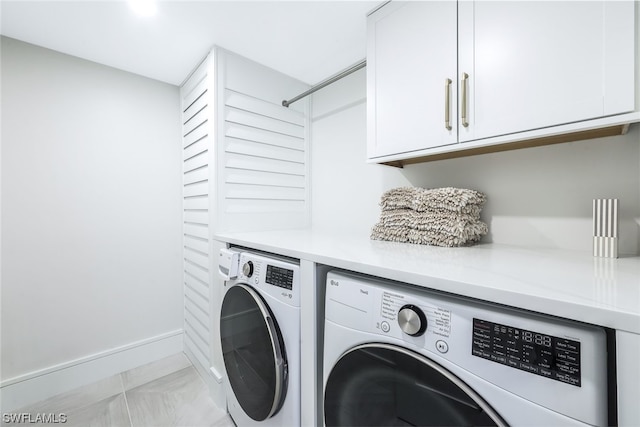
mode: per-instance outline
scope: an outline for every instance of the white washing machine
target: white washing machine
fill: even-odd
[[[221,251],[220,273],[226,276],[224,295],[221,307],[220,327],[221,345],[227,378],[226,385],[228,411],[238,427],[252,426],[300,426],[300,292],[299,263],[293,260],[251,252],[231,249]]]
[[[553,426],[588,425],[603,426],[608,424],[607,366],[607,343],[604,329],[409,286],[347,273],[332,271],[327,275],[324,364],[324,414],[326,426],[459,426],[474,425]]]

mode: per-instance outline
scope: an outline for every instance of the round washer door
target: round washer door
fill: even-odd
[[[245,413],[255,421],[262,421],[276,414],[284,402],[287,386],[288,369],[284,342],[276,321],[271,311],[260,295],[248,285],[235,285],[227,291],[222,303],[220,328],[222,352],[229,383],[237,400]]]
[[[400,347],[384,344],[364,344],[356,347],[345,353],[337,362],[329,375],[325,389],[325,426],[507,426],[500,416],[476,393],[457,377],[436,363],[423,356]]]

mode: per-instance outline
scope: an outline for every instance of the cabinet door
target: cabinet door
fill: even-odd
[[[368,21],[367,76],[368,158],[408,152],[457,142],[457,87],[456,83],[457,55],[457,6],[455,1],[429,2],[392,2],[370,15]],[[450,79],[449,103],[450,129],[445,124],[446,89],[445,85],[446,79]]]
[[[579,121],[633,110],[634,85],[632,72],[619,75],[618,70],[633,70],[634,40],[628,34],[633,33],[634,23],[633,2],[571,1],[529,1],[507,2],[477,1],[473,2],[460,2],[460,30],[459,72],[470,75],[466,84],[469,127],[460,127],[459,141],[478,139]],[[621,32],[626,36],[617,36]]]

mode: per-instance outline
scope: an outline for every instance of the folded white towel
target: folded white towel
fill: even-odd
[[[477,229],[470,228],[460,235],[454,235],[444,232],[440,232],[433,230],[423,231],[401,226],[384,226],[377,224],[372,228],[371,239],[398,242],[405,242],[419,244],[424,244],[436,246],[451,247],[467,246],[479,241],[483,234],[486,234],[486,224],[480,223]]]
[[[402,187],[389,190],[382,195],[380,203],[382,210],[409,209],[421,212],[431,210],[442,210],[479,215],[482,206],[486,200],[486,196],[482,193],[474,190],[456,188],[450,187],[431,189],[427,189],[415,187]]]
[[[379,224],[386,226],[403,226],[419,230],[425,230],[437,228],[442,228],[451,229],[453,234],[456,230],[462,230],[467,227],[479,222],[479,215],[474,215],[462,213],[457,213],[449,211],[428,211],[420,212],[409,209],[395,209],[381,212]]]
[[[470,245],[480,240],[482,236],[488,233],[488,226],[480,220],[480,214],[487,197],[483,193],[473,190],[449,187],[443,188],[429,189],[410,187],[403,187],[390,190],[382,195],[380,203],[382,210],[379,222],[373,226],[371,233],[371,239],[452,247]]]

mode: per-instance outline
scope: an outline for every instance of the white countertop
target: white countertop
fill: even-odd
[[[590,253],[549,249],[541,249],[493,244],[481,244],[473,247],[447,248],[370,240],[368,235],[350,235],[328,231],[307,229],[259,232],[217,233],[214,239],[224,242],[399,281],[507,305],[640,334],[640,257],[622,257],[618,259],[594,258]]]

